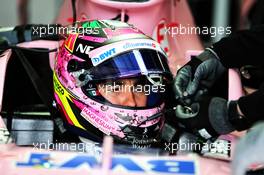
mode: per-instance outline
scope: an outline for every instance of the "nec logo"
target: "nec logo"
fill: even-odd
[[[95,47],[86,45],[84,47],[84,45],[80,43],[76,49],[76,52],[80,51],[78,52],[86,54],[88,55],[88,53]]]

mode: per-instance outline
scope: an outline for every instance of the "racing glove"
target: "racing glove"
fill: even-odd
[[[176,99],[181,100],[188,99],[192,96],[194,97],[198,95],[199,97],[198,91],[200,95],[205,94],[202,92],[206,92],[213,84],[226,70],[226,69],[222,64],[214,51],[209,48],[208,47],[205,51],[196,57],[193,58],[177,72],[177,74],[174,80],[174,90],[176,98]],[[186,104],[190,103],[190,101],[185,101]]]
[[[198,102],[193,103],[189,106],[177,105],[175,112],[177,119],[181,127],[185,128],[188,131],[207,140],[211,138],[217,137],[220,135],[229,133],[235,130],[235,129],[229,120],[229,103],[225,99],[217,97],[213,97],[205,96]]]

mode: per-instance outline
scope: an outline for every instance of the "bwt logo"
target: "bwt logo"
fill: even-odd
[[[82,46],[84,45],[80,43],[77,48],[76,51],[76,52],[80,51],[78,52],[84,53],[88,55],[88,53],[95,47],[91,46],[87,46],[89,45]]]
[[[114,54],[116,53],[116,52],[115,48],[113,48],[99,55],[99,57],[93,58],[92,59],[93,64],[97,64],[102,61],[108,58]]]
[[[111,165],[110,169],[115,172],[121,172],[117,168],[122,168],[124,172],[128,172],[134,174],[163,174],[180,175],[178,174],[185,175],[194,175],[198,172],[195,167],[195,162],[192,160],[168,160],[153,158],[139,160],[133,159],[130,157],[113,157],[111,161]],[[25,162],[16,162],[16,168],[22,168],[26,167],[31,168],[29,167],[35,168],[34,167],[39,169],[43,168],[51,170],[54,169],[65,169],[63,170],[77,169],[80,167],[91,169],[100,165],[100,163],[94,156],[82,155],[78,155],[74,156],[67,160],[59,160],[53,161],[55,160],[50,154],[40,153],[31,153],[29,159]]]

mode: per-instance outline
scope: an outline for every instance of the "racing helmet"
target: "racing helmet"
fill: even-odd
[[[68,34],[58,53],[54,68],[53,80],[55,100],[58,108],[64,119],[65,125],[68,129],[74,132],[78,135],[100,143],[104,135],[109,135],[113,136],[115,143],[121,143],[152,146],[160,140],[160,133],[164,123],[164,100],[166,92],[166,84],[170,82],[172,77],[167,61],[167,56],[158,43],[133,26],[123,22],[112,20],[93,20],[80,22],[76,24],[77,28]],[[115,90],[119,92],[128,89],[123,87],[119,80],[133,80],[138,80],[133,86],[129,87],[130,93],[144,93],[145,99],[144,105],[139,106],[135,105],[125,105],[114,103],[103,95],[100,89],[104,88],[105,91],[111,93]],[[122,98],[122,95],[117,95],[115,99]],[[120,84],[115,84],[117,80]],[[118,88],[114,87],[114,85],[118,85]]]

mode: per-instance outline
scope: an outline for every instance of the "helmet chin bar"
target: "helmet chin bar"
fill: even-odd
[[[141,133],[135,134],[132,130],[129,125],[125,125],[122,129],[122,130],[125,134],[125,137],[120,140],[120,138],[114,140],[118,140],[117,144],[118,143],[124,143],[132,145],[133,147],[142,148],[146,148],[151,147],[155,145],[160,141],[160,137],[159,132],[163,124],[163,122],[161,125],[159,121],[158,123],[153,126],[146,128],[143,129],[145,130]],[[147,121],[150,121],[160,117],[165,114],[162,112],[158,112],[158,113],[151,116],[141,122],[136,126],[133,128],[138,129],[139,129],[139,127]],[[149,134],[153,134],[154,133],[157,132],[157,135],[153,137],[152,135],[150,138]],[[162,118],[159,119],[162,120]],[[128,132],[130,131],[131,133]]]

